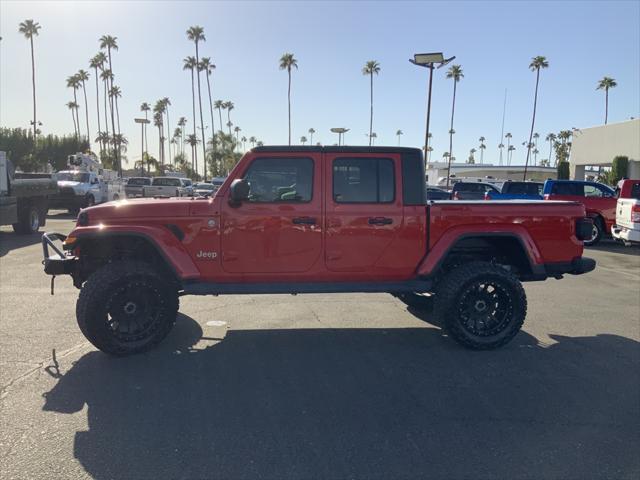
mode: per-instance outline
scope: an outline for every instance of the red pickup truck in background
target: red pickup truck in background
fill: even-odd
[[[546,180],[543,189],[544,200],[554,200],[575,201],[584,204],[587,216],[593,219],[593,229],[589,239],[585,239],[584,245],[591,246],[597,244],[604,234],[610,234],[616,219],[616,193],[610,186],[595,182],[571,180]]]
[[[75,312],[79,326],[90,342],[103,351],[117,356],[145,351],[161,341],[175,324],[180,295],[217,295],[221,294],[387,292],[414,306],[434,301],[433,319],[463,346],[486,350],[506,344],[518,333],[526,316],[527,302],[521,282],[585,273],[595,268],[595,261],[583,257],[583,240],[591,236],[592,226],[581,203],[544,201],[512,202],[457,201],[427,202],[423,158],[420,149],[382,147],[258,147],[245,154],[214,197],[123,200],[82,210],[70,235],[44,234],[45,272],[50,275],[70,274],[80,293]],[[63,240],[64,252],[56,246],[55,240]],[[56,248],[57,255],[48,255],[50,247]]]

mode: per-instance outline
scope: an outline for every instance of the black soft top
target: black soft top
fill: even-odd
[[[417,153],[421,154],[423,152],[418,148],[382,146],[305,146],[301,145],[295,146],[286,146],[271,145],[267,146],[252,147],[251,152],[257,153],[280,152],[315,152],[338,153],[412,153]]]

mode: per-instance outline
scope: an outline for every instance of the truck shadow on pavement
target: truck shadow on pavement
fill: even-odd
[[[19,234],[12,232],[1,231],[0,234],[0,257],[4,257],[10,251],[40,243],[42,238],[42,233],[28,234]]]
[[[219,343],[200,350],[192,348],[204,336],[199,324],[182,314],[175,329],[159,349],[148,354],[116,360],[94,350],[80,358],[45,396],[43,410],[69,414],[80,412],[87,404],[89,430],[75,433],[73,454],[89,474],[98,479],[237,478],[293,479],[310,478],[554,478],[635,477],[640,476],[640,459],[634,452],[640,440],[638,421],[640,410],[640,343],[617,335],[572,338],[557,336],[546,346],[524,332],[502,350],[487,352],[464,351],[434,328],[251,330],[230,330]]]

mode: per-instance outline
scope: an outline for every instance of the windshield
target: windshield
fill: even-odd
[[[71,181],[83,183],[89,183],[90,173],[64,172],[60,172],[56,174],[59,181]]]
[[[149,178],[130,178],[127,182],[128,187],[129,186],[141,186],[150,185],[151,182]]]
[[[153,185],[156,186],[180,186],[181,184],[180,179],[176,178],[164,177],[157,177],[153,179]]]
[[[198,183],[194,185],[195,188],[201,190],[212,190],[214,189],[214,185],[206,183]]]

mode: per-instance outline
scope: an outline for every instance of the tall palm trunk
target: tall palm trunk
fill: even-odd
[[[117,119],[118,135],[122,134],[121,133],[120,127],[119,112],[118,99],[116,95],[114,99],[115,104],[116,114]],[[117,146],[120,147],[120,145]]]
[[[34,147],[34,151],[36,144],[37,129],[36,110],[36,97],[35,74],[35,62],[34,55],[33,34],[30,38],[31,55],[32,71],[32,84],[33,106],[33,125]]]
[[[80,135],[80,123],[78,113],[78,109],[74,108],[76,116],[77,126],[77,131],[76,136],[79,141]],[[74,98],[74,102],[77,106],[77,92],[75,87],[73,88]]]
[[[527,152],[524,171],[523,176],[523,180],[526,180],[527,171],[531,150],[531,145],[534,128],[535,122],[537,103],[537,97],[539,82],[539,78],[540,68],[537,68],[536,77],[536,84],[534,96],[534,103],[532,119],[530,134],[529,139],[527,146]]]
[[[114,153],[117,166],[120,176],[122,176],[122,171],[120,159],[120,147],[115,140],[114,143]],[[110,99],[110,107],[111,117],[112,131],[115,139],[115,131],[116,133],[114,113],[113,100],[112,95],[109,95]],[[111,47],[108,47],[108,52],[109,68],[111,75],[113,75],[112,64]],[[110,86],[109,90],[113,89],[113,77],[112,77],[106,81]],[[121,131],[118,127],[118,133]]]
[[[85,109],[85,114],[87,133],[87,140],[89,144],[89,149],[91,145],[91,140],[89,124],[88,107],[88,103],[87,98],[85,81],[83,79],[82,81],[82,85],[84,97]]]
[[[191,71],[191,75],[192,97],[193,121],[193,134],[195,138],[197,136],[196,125],[195,101],[194,70],[192,67]],[[197,151],[192,145],[192,169],[197,172]]]
[[[98,134],[98,139],[102,138],[100,135],[101,131],[100,117],[99,100],[99,91],[98,72],[98,68],[97,63],[94,68],[96,88],[96,102],[97,112]],[[100,139],[99,142],[100,153],[102,156],[103,147],[102,142]]]
[[[206,180],[207,175],[206,172],[207,168],[206,161],[206,146],[205,133],[204,129],[202,107],[201,94],[200,71],[197,67],[199,63],[199,52],[198,45],[197,41],[195,42],[196,50],[196,71],[198,90],[199,114],[200,118],[203,150],[203,159],[204,179]],[[198,172],[196,171],[196,177]]]
[[[450,139],[449,146],[449,152],[447,174],[447,189],[449,185],[450,172],[451,168],[452,156],[452,150],[453,128],[454,122],[455,104],[456,96],[457,82],[454,77],[454,85],[453,96],[452,109],[450,130],[449,135]]]
[[[167,146],[169,158],[169,163],[171,163],[172,157],[171,143],[170,141],[171,135],[170,131],[171,127],[169,116],[169,108],[167,104],[166,108],[167,128],[167,136],[168,144]],[[175,164],[175,158],[174,159],[174,166]],[[175,157],[175,153],[175,151],[173,156]]]
[[[208,94],[210,110],[211,121],[212,135],[212,148],[214,153],[214,157],[215,159],[216,144],[215,139],[214,116],[213,111],[213,107],[211,91],[209,75],[208,70],[207,72],[207,80]]]
[[[608,92],[609,88],[607,86],[605,89],[605,125],[607,124],[608,118]],[[35,115],[34,113],[34,117],[35,119]]]
[[[108,129],[109,124],[108,119],[108,105],[107,101],[108,95],[108,81],[105,77],[104,84],[104,107],[105,123],[105,127],[107,136],[108,138],[109,132],[109,127]],[[108,144],[106,148],[108,151]]]
[[[373,117],[373,72],[371,72],[370,75],[370,120],[369,141],[369,146],[371,146],[373,140],[372,136],[373,130],[372,131]]]
[[[220,131],[222,131],[223,127],[222,116],[221,112],[221,108],[218,108],[219,113],[220,127]]]
[[[71,111],[74,128],[74,135],[77,139],[78,136],[77,131],[75,114],[74,112],[75,108],[72,107],[70,110]]]
[[[232,136],[231,126],[232,124],[230,118],[230,111],[228,108],[227,112],[228,114],[228,123],[229,135]]]
[[[288,144],[291,145],[291,68],[289,65],[288,70]]]
[[[161,165],[164,165],[163,156],[163,149],[162,130],[162,124],[160,123],[158,124],[159,138],[159,153],[158,157],[160,160]]]
[[[146,152],[148,156],[148,139],[147,128],[148,122],[145,122],[144,126],[143,124],[144,138],[145,152]],[[145,120],[148,120],[148,112],[149,111],[145,110]],[[147,162],[147,173],[149,170],[149,166]]]

